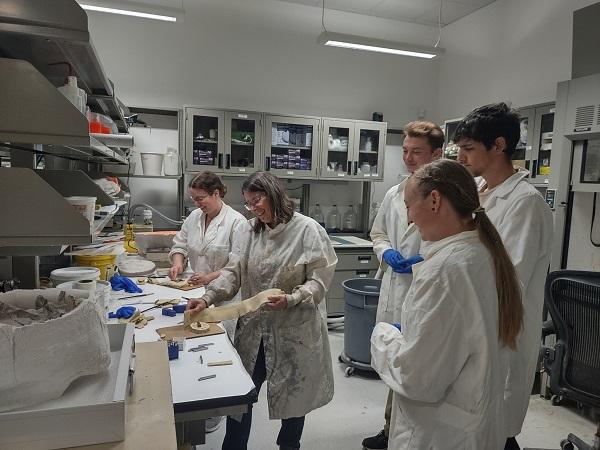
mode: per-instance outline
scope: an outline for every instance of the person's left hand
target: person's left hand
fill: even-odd
[[[408,258],[404,260],[398,269],[394,269],[392,270],[396,273],[412,274],[412,265],[423,261],[424,260],[422,256],[417,254],[417,255]]]
[[[208,276],[210,275],[202,272],[200,272],[193,275],[188,279],[188,283],[192,285],[205,285],[209,283],[213,280]]]
[[[268,303],[265,305],[267,309],[274,311],[281,311],[287,308],[287,299],[285,294],[282,295],[268,296]]]

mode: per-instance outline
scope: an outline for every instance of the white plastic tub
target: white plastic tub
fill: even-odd
[[[162,168],[163,164],[164,154],[156,153],[141,153],[141,157],[143,173],[145,175],[162,176]]]
[[[56,286],[62,283],[71,281],[92,280],[98,280],[100,277],[100,270],[95,267],[68,267],[64,268],[56,269],[49,274],[51,279]]]

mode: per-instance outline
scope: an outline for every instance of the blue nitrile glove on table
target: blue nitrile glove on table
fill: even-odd
[[[118,308],[116,312],[110,312],[108,316],[110,318],[116,318],[121,319],[119,318],[127,319],[131,318],[136,311],[136,308],[132,306],[123,306],[119,308]]]
[[[402,264],[405,260],[399,251],[390,248],[390,249],[385,250],[382,256],[384,261],[395,271],[395,270],[403,268]]]
[[[392,323],[391,325],[395,327],[400,331],[401,331],[401,327],[400,323]]]
[[[412,273],[412,265],[413,265],[422,261],[423,261],[423,257],[420,255],[416,255],[406,259],[400,264],[398,269],[394,268],[392,269],[396,273],[403,273],[408,274]]]
[[[141,293],[142,289],[138,287],[135,283],[128,278],[123,276],[113,275],[110,280],[110,285],[111,283],[112,290],[117,291],[125,290],[125,292],[132,293]]]

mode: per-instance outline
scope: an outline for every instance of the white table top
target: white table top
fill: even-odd
[[[373,242],[355,236],[347,235],[335,236],[337,235],[329,235],[330,239],[335,250],[345,248],[351,249],[356,248],[373,248]]]
[[[173,401],[176,411],[201,409],[205,406],[223,403],[228,399],[245,396],[255,388],[251,378],[245,370],[237,353],[225,332],[224,334],[186,339],[184,350],[179,352],[179,358],[169,361]],[[204,288],[186,291],[155,285],[140,285],[144,293],[152,293],[152,295],[118,301],[118,297],[135,294],[118,293],[113,291],[109,311],[115,311],[119,306],[132,305],[141,310],[150,308],[155,300],[162,298],[200,297],[204,293]],[[156,317],[143,328],[135,330],[135,342],[151,342],[161,340],[155,329],[164,327],[174,326],[183,321],[183,313],[170,317],[162,315],[161,307],[143,313]],[[233,360],[233,365],[211,367],[206,366],[209,361]],[[189,349],[205,343],[212,343],[207,350],[189,353]],[[216,374],[215,378],[199,381],[199,377]],[[204,363],[199,362],[201,354]]]

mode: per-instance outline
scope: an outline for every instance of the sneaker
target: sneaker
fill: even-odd
[[[213,417],[206,419],[205,424],[205,431],[206,433],[210,433],[216,431],[220,426],[223,420],[222,416],[218,417]]]
[[[388,437],[382,429],[377,435],[371,437],[365,438],[362,442],[363,448],[366,450],[383,450],[387,449],[388,445]]]

